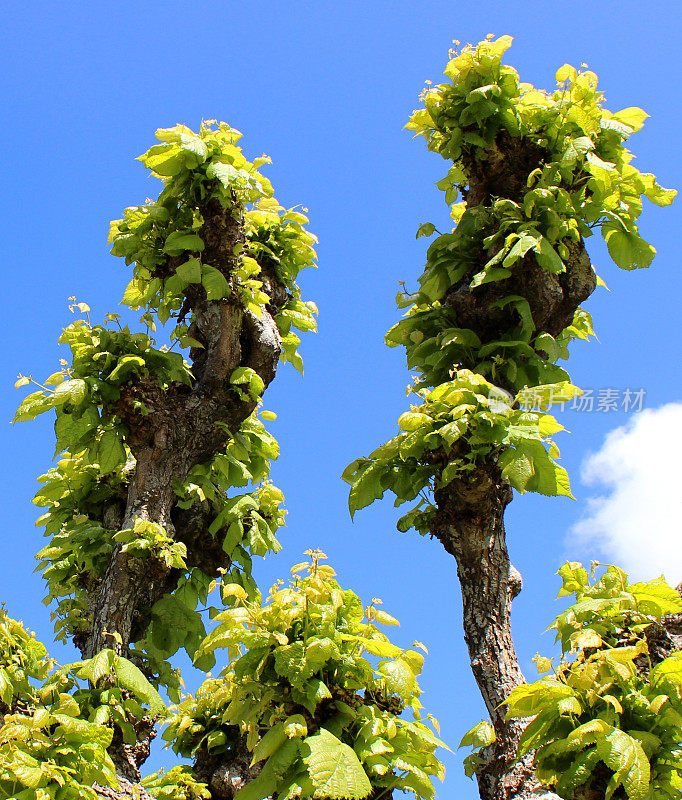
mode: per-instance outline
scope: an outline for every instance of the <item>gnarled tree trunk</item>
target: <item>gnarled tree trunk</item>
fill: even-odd
[[[505,720],[505,708],[499,706],[514,688],[525,681],[515,650],[511,630],[511,601],[522,590],[522,577],[510,562],[506,544],[503,514],[513,495],[511,487],[503,478],[494,456],[478,461],[476,469],[465,478],[458,478],[435,492],[436,511],[430,531],[456,560],[463,601],[464,636],[469,652],[472,670],[496,732],[496,742],[487,750],[487,764],[477,775],[481,800],[522,800],[539,797],[554,798],[534,777],[532,754],[516,762],[516,753],[524,725],[521,720]],[[496,254],[482,249],[479,265],[446,292],[445,305],[455,313],[457,325],[474,331],[484,343],[499,340],[519,323],[512,308],[493,305],[511,294],[527,299],[537,333],[546,332],[556,336],[571,323],[577,308],[596,287],[596,277],[582,242],[566,242],[569,252],[565,273],[551,274],[541,267],[531,251],[515,265],[510,278],[470,288],[471,275]],[[528,175],[539,166],[546,154],[535,144],[503,133],[484,155],[463,156],[469,184],[465,193],[467,208],[490,206],[498,197],[520,202],[526,189]]]
[[[262,281],[271,301],[259,316],[241,306],[235,298],[208,301],[202,286],[188,288],[185,312],[194,315],[189,334],[203,345],[191,349],[193,387],[173,386],[167,392],[150,382],[139,381],[128,384],[116,408],[129,430],[126,440],[136,460],[129,478],[127,498],[120,525],[121,529],[130,529],[138,518],[162,526],[168,535],[187,544],[189,567],[196,558],[211,572],[230,565],[221,550],[215,564],[205,564],[208,555],[199,540],[205,537],[206,522],[199,509],[176,509],[175,483],[184,481],[193,466],[210,461],[226,444],[256,407],[257,400],[236,392],[228,379],[237,367],[250,367],[260,376],[266,388],[274,378],[281,351],[281,341],[274,315],[290,295],[271,275]],[[149,624],[153,604],[176,587],[179,572],[153,556],[138,557],[115,546],[104,576],[92,594],[92,625],[85,635],[79,634],[76,642],[86,659],[109,647],[126,656],[130,645],[141,638]],[[226,208],[213,199],[201,210],[205,225],[198,231],[205,244],[202,261],[220,271],[228,280],[238,263],[239,245],[244,242],[243,221],[239,205]],[[103,797],[137,797],[140,766],[149,754],[150,743],[155,735],[154,726],[145,718],[136,726],[137,741],[134,746],[124,745],[116,733],[110,751],[120,779],[121,790],[97,789]],[[138,400],[143,402],[146,413],[141,415]]]

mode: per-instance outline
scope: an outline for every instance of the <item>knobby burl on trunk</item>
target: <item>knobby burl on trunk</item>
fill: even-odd
[[[511,606],[522,585],[521,575],[510,562],[505,538],[504,509],[512,499],[512,488],[503,478],[493,455],[478,462],[474,471],[435,492],[436,511],[430,531],[455,558],[462,591],[465,638],[470,656],[472,669],[492,721],[498,741],[489,748],[487,764],[477,776],[482,800],[508,800],[553,795],[540,787],[534,774],[531,755],[514,764],[515,754],[524,725],[520,720],[505,721],[503,708],[498,708],[514,687],[525,681],[516,655],[511,632]],[[490,308],[494,302],[510,295],[519,295],[528,301],[537,333],[547,332],[555,336],[571,323],[576,309],[595,290],[596,276],[582,242],[565,241],[569,252],[564,273],[552,274],[541,267],[531,252],[515,264],[510,277],[470,289],[471,277],[496,253],[481,248],[480,261],[461,281],[449,288],[444,303],[455,312],[458,327],[473,329],[484,344],[499,339],[518,324],[517,312],[510,307]],[[490,149],[465,152],[462,159],[469,182],[464,194],[468,208],[489,207],[497,198],[520,201],[526,189],[528,175],[549,157],[536,143],[502,133]],[[496,232],[489,229],[482,238]]]
[[[273,380],[281,351],[281,340],[274,316],[289,295],[272,274],[265,274],[262,287],[271,299],[259,317],[232,298],[208,301],[202,286],[189,286],[184,312],[193,314],[189,334],[204,346],[190,349],[194,382],[191,388],[178,384],[165,391],[151,381],[138,380],[128,384],[117,404],[117,412],[128,428],[127,443],[136,461],[130,476],[125,507],[113,510],[120,529],[130,528],[138,517],[158,524],[172,537],[187,544],[189,567],[200,564],[210,574],[218,575],[218,568],[229,566],[229,560],[221,548],[206,547],[206,520],[200,506],[180,510],[175,505],[174,483],[185,480],[191,468],[214,458],[255,408],[258,400],[236,394],[228,379],[237,367],[253,368],[266,386]],[[141,637],[147,628],[153,603],[175,588],[180,573],[153,556],[139,558],[115,546],[102,581],[92,589],[92,627],[75,641],[87,659],[109,646],[125,656],[130,645]],[[228,280],[237,265],[239,248],[244,241],[242,211],[238,204],[225,208],[216,200],[210,200],[200,209],[204,222],[198,233],[204,241],[203,262],[219,270]],[[137,726],[138,740],[134,746],[126,745],[115,735],[111,753],[120,776],[134,783],[140,780],[139,768],[149,754],[149,744],[155,734],[152,722],[145,717]],[[103,796],[129,796],[125,783],[119,795],[104,792]],[[140,414],[138,400],[143,402],[146,414]]]

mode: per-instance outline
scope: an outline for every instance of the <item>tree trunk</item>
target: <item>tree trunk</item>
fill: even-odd
[[[194,386],[172,385],[165,390],[152,380],[140,378],[126,385],[116,406],[117,413],[129,430],[125,440],[136,461],[130,474],[125,510],[118,520],[121,530],[130,530],[138,519],[159,524],[168,536],[187,544],[189,567],[196,555],[203,563],[216,554],[215,546],[203,553],[195,538],[205,539],[204,515],[188,510],[176,511],[174,485],[185,480],[192,467],[211,460],[227,443],[257,406],[258,399],[236,391],[229,378],[237,367],[253,368],[267,387],[274,377],[281,352],[281,340],[274,316],[290,295],[274,276],[264,277],[263,286],[271,301],[257,316],[232,297],[209,301],[201,285],[191,285],[186,292],[186,313],[193,313],[189,334],[203,346],[190,349]],[[108,647],[126,657],[130,645],[142,637],[148,625],[153,604],[175,587],[180,573],[150,553],[142,557],[124,551],[119,543],[114,548],[104,575],[92,590],[92,627],[74,640],[86,659]],[[230,282],[244,239],[242,214],[239,207],[225,208],[212,199],[201,210],[205,222],[199,232],[205,244],[201,260],[219,270]],[[116,731],[110,752],[122,781],[121,794],[101,789],[102,797],[132,797],[155,730],[146,718],[138,723],[138,740],[133,748],[118,741]],[[216,568],[229,566],[221,547]]]
[[[541,786],[534,775],[532,753],[516,763],[515,756],[525,721],[504,719],[505,707],[500,705],[514,688],[525,681],[517,659],[511,632],[511,602],[522,589],[522,577],[510,562],[505,537],[503,514],[513,495],[511,486],[503,479],[494,456],[479,463],[473,472],[435,491],[436,512],[430,531],[456,559],[463,600],[464,633],[474,675],[496,732],[496,742],[489,749],[487,765],[477,774],[481,800],[503,800],[558,797]],[[479,260],[464,277],[446,291],[443,304],[458,326],[474,331],[484,344],[502,339],[520,323],[515,307],[499,302],[512,295],[527,299],[536,334],[546,332],[555,337],[571,324],[576,310],[596,287],[596,277],[582,241],[564,240],[568,253],[565,272],[554,275],[541,267],[532,251],[519,260],[508,278],[470,288],[472,275],[497,253],[495,249],[484,249],[484,237],[497,231],[493,226],[482,235]],[[522,202],[529,174],[547,158],[546,150],[531,141],[502,132],[487,150],[462,150],[462,164],[468,180],[463,192],[468,210],[478,207],[489,209],[498,198]],[[470,363],[455,365],[475,370],[479,359],[476,355]],[[500,387],[515,394],[515,389],[499,378]],[[454,454],[441,453],[443,466]]]
[[[520,736],[525,726],[521,720],[505,720],[505,707],[501,705],[514,688],[525,681],[517,659],[511,631],[511,603],[522,587],[521,575],[510,562],[507,550],[503,518],[504,510],[512,498],[512,489],[502,478],[495,464],[487,464],[478,468],[469,480],[458,478],[436,492],[437,511],[432,526],[432,533],[455,558],[462,591],[464,631],[472,669],[495,730],[496,742],[490,748],[488,764],[477,774],[481,800],[509,800],[534,796],[540,786],[533,774],[533,759],[529,756],[514,764]]]

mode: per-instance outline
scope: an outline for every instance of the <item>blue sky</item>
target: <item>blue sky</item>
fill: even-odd
[[[413,237],[420,222],[445,223],[448,211],[435,185],[447,165],[402,129],[426,79],[439,80],[452,39],[476,42],[490,32],[516,37],[507,58],[525,80],[550,89],[557,66],[587,62],[598,74],[611,110],[636,105],[652,116],[631,142],[639,169],[656,172],[664,186],[682,187],[679,156],[679,19],[673,3],[593,2],[363,2],[151,2],[144,3],[10,2],[4,6],[3,93],[0,145],[3,153],[2,221],[7,305],[4,320],[2,430],[5,497],[1,599],[48,643],[52,629],[32,555],[42,546],[41,532],[33,527],[35,478],[49,467],[53,448],[52,421],[8,425],[21,394],[11,388],[17,374],[50,375],[61,355],[55,339],[70,319],[67,296],[88,301],[97,320],[115,307],[130,276],[123,263],[107,254],[108,222],[158,189],[134,158],[153,143],[153,130],[180,122],[196,127],[202,118],[221,118],[246,133],[242,143],[249,157],[266,151],[275,161],[267,172],[283,205],[309,207],[312,230],[320,236],[319,270],[302,278],[304,296],[319,303],[320,333],[304,340],[305,378],[284,367],[265,401],[280,416],[273,426],[283,451],[272,476],[287,494],[288,526],[283,532],[284,551],[257,566],[257,577],[266,588],[313,545],[327,552],[343,583],[365,598],[383,597],[386,609],[403,621],[396,638],[405,645],[418,638],[430,648],[423,679],[424,703],[441,721],[443,736],[455,747],[462,733],[483,715],[462,642],[460,602],[454,563],[435,542],[395,532],[396,513],[389,499],[348,519],[346,486],[338,478],[346,464],[389,438],[405,405],[404,387],[409,378],[401,352],[384,347],[383,335],[398,317],[393,301],[400,279],[413,285],[423,266],[425,243]],[[657,410],[682,398],[679,364],[680,273],[677,258],[682,202],[667,210],[646,206],[641,228],[660,251],[650,270],[625,274],[611,264],[599,242],[590,243],[593,261],[612,291],[599,290],[589,303],[600,341],[575,347],[570,369],[576,383],[590,388],[645,388],[651,426],[634,431],[632,413],[568,412],[562,420],[573,433],[560,436],[564,464],[572,475],[577,501],[517,496],[506,517],[512,558],[525,577],[525,589],[515,603],[515,632],[523,666],[532,675],[531,658],[538,648],[551,649],[551,636],[540,636],[555,612],[556,568],[568,557],[590,561],[604,525],[630,524],[629,563],[637,566],[637,549],[648,552],[663,529],[682,580],[679,534],[670,523],[679,496],[650,494],[663,477],[678,472],[674,435],[682,426],[682,405],[662,416]],[[601,448],[609,431],[630,424],[629,477],[624,485],[612,467],[626,458],[613,447],[580,478],[583,461]],[[596,513],[595,486],[602,478],[615,498],[625,491],[633,505],[626,521],[609,514],[585,536],[584,524]],[[445,799],[477,797],[456,756],[447,758],[448,775],[438,797]],[[666,568],[666,552],[658,548],[645,567],[654,574]],[[619,553],[620,527],[608,530],[611,552]],[[167,755],[155,753],[150,764],[170,763]],[[70,649],[54,647],[57,657],[71,659]],[[649,448],[638,458],[637,445],[644,437]]]

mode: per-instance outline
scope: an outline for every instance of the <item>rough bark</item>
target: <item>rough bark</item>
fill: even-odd
[[[540,787],[533,777],[532,755],[514,764],[514,756],[524,725],[520,720],[505,721],[505,708],[501,705],[513,688],[525,681],[516,656],[511,630],[511,603],[522,587],[521,575],[510,562],[507,550],[503,517],[505,507],[512,500],[512,490],[502,478],[495,464],[487,464],[478,469],[470,481],[456,480],[435,493],[438,510],[431,531],[455,559],[462,592],[465,639],[468,648],[472,670],[494,727],[497,739],[488,754],[488,763],[478,774],[480,796],[485,800],[510,800],[514,798],[531,797]]]
[[[124,778],[119,777],[119,785],[118,789],[111,787],[105,787],[98,785],[94,785],[93,788],[99,796],[108,800],[147,800],[155,800],[144,789],[139,783],[131,782]]]
[[[515,650],[511,630],[511,604],[522,587],[521,575],[510,562],[505,536],[503,511],[513,497],[511,487],[503,480],[494,457],[482,460],[468,478],[455,480],[435,493],[436,513],[430,530],[456,560],[463,600],[464,633],[472,669],[498,738],[488,750],[487,764],[477,775],[481,800],[523,800],[542,797],[551,800],[558,797],[541,786],[534,775],[532,753],[516,763],[515,754],[525,725],[522,720],[504,720],[504,708],[499,707],[515,686],[525,682]],[[470,289],[471,278],[496,252],[482,248],[479,262],[471,268],[470,273],[447,291],[444,304],[454,312],[457,325],[475,331],[483,343],[494,341],[518,325],[518,316],[511,306],[491,308],[492,303],[513,294],[527,298],[537,333],[547,332],[555,336],[571,323],[577,307],[595,290],[596,277],[582,241],[564,241],[569,251],[564,274],[550,274],[537,263],[532,251],[514,265],[511,277]],[[464,191],[467,207],[490,206],[496,197],[519,201],[526,189],[528,176],[548,155],[534,143],[503,133],[484,155],[478,151],[462,156],[469,183]],[[444,463],[455,454],[443,454]]]
[[[246,736],[235,730],[235,742],[228,758],[212,755],[203,750],[199,751],[194,766],[198,779],[202,781],[208,785],[212,796],[215,800],[232,800],[238,791],[260,774],[263,763],[251,764],[252,756],[246,745]]]
[[[235,297],[209,302],[202,287],[194,284],[188,291],[184,312],[193,314],[189,334],[203,345],[190,350],[194,386],[174,385],[165,391],[151,380],[131,382],[125,388],[115,410],[129,430],[126,440],[136,460],[130,475],[125,509],[116,511],[121,530],[131,528],[137,518],[160,524],[168,535],[186,544],[190,566],[199,561],[212,573],[229,564],[223,552],[203,548],[199,540],[206,537],[202,508],[175,509],[174,483],[183,481],[193,466],[208,461],[221,450],[255,408],[257,400],[240,395],[228,381],[236,367],[250,367],[261,377],[266,388],[274,378],[281,350],[281,341],[274,315],[288,297],[286,289],[277,283],[274,273],[264,277],[263,286],[271,301],[260,317],[241,306]],[[151,606],[176,585],[180,573],[153,556],[138,557],[115,546],[103,577],[92,590],[92,626],[75,640],[86,659],[108,646],[125,656],[130,645],[140,638],[149,624]],[[240,207],[225,208],[212,199],[201,210],[205,223],[199,232],[205,244],[201,260],[221,271],[229,279],[238,262],[239,246],[244,240]],[[115,736],[110,752],[122,781],[121,794],[102,794],[108,797],[133,796],[141,765],[148,756],[155,725],[142,721],[137,727],[138,740],[133,748],[125,745]],[[140,400],[146,413],[140,414]]]

